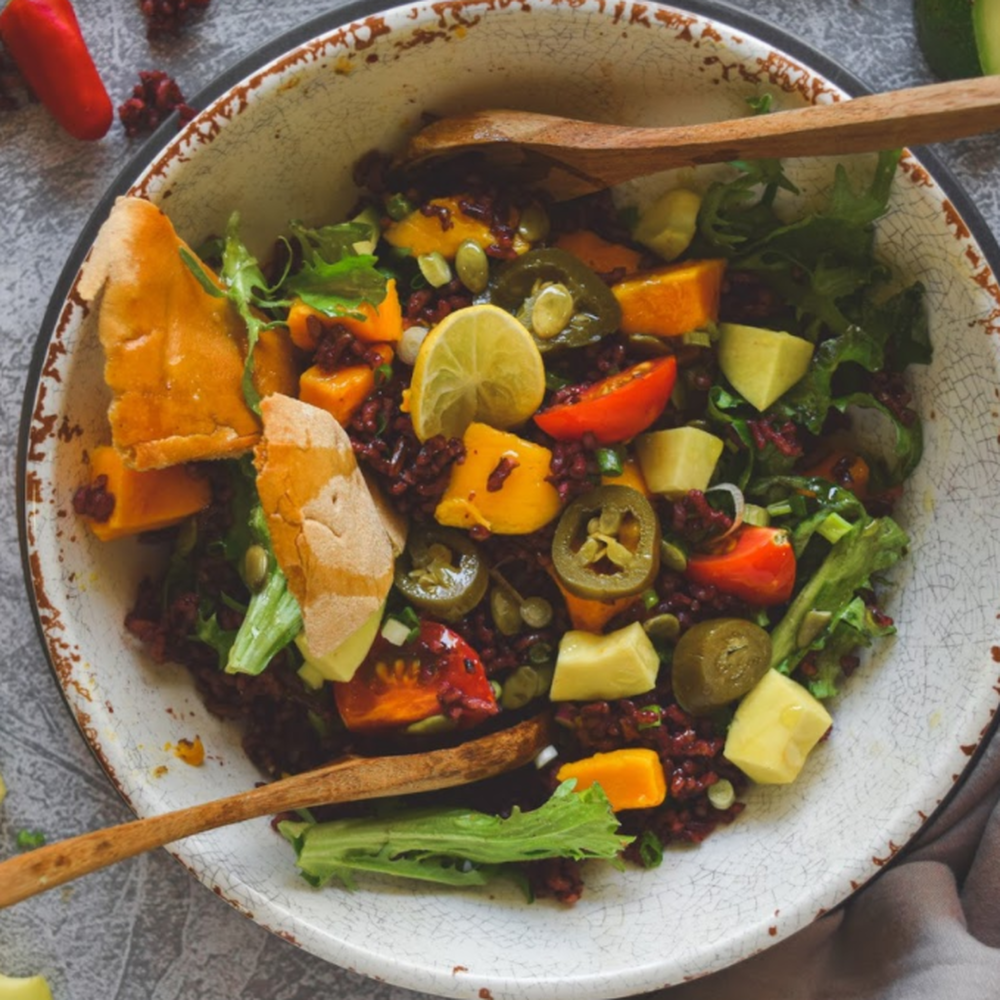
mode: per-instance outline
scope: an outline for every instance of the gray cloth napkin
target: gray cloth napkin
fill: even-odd
[[[912,848],[847,903],[771,949],[730,968],[691,983],[653,994],[657,1000],[942,1000],[987,1000],[1000,997],[1000,735],[993,739],[951,802],[915,841]]]

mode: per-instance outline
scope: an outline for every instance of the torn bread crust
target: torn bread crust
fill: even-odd
[[[112,393],[109,415],[113,443],[130,467],[141,470],[192,461],[232,457],[249,450],[259,438],[260,423],[243,398],[242,383],[247,327],[229,299],[208,295],[181,258],[181,248],[196,256],[178,236],[166,215],[150,202],[137,198],[119,198],[101,229],[76,287],[85,303],[100,299],[97,326],[105,357],[105,379]],[[297,383],[291,346],[262,337],[255,355],[257,387],[263,396],[272,391],[294,392]]]
[[[347,434],[332,416],[320,409],[278,393],[261,401],[263,433],[255,451],[258,492],[266,518],[275,555],[302,610],[305,641],[315,656],[322,656],[336,649],[380,607],[393,583],[393,553],[382,519],[358,467]]]

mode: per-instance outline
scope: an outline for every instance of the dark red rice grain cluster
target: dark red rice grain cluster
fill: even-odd
[[[661,523],[668,525],[671,532],[678,540],[693,545],[699,545],[728,531],[732,526],[732,518],[722,510],[712,507],[701,490],[692,490],[683,496],[673,501],[664,500],[660,502]]]
[[[180,34],[188,22],[191,16],[203,12],[210,4],[211,0],[140,0],[139,6],[147,21],[147,37],[152,40]]]
[[[370,344],[360,340],[342,323],[323,324],[316,316],[309,316],[305,322],[311,339],[317,344],[313,358],[314,364],[327,373],[345,367],[364,364],[374,369],[379,367],[383,362],[381,354]]]
[[[399,411],[403,382],[396,377],[375,390],[352,419],[347,429],[355,454],[361,464],[375,474],[380,486],[388,494],[397,510],[418,520],[429,520],[447,486],[452,465],[465,459],[465,447],[460,439],[436,435],[422,444],[415,434],[410,416]]]
[[[912,401],[912,395],[907,389],[904,376],[900,373],[894,372],[883,371],[874,373],[871,377],[871,392],[874,398],[888,409],[903,426],[910,427],[917,419],[917,412],[909,405]]]
[[[114,510],[115,502],[115,495],[107,491],[108,479],[107,475],[99,475],[91,483],[80,486],[73,494],[72,505],[75,513],[80,516],[84,516],[100,523],[106,522],[111,516]]]
[[[799,428],[795,423],[789,420],[784,421],[772,415],[747,422],[756,450],[763,451],[770,443],[785,457],[797,458],[803,455],[804,449],[799,437]]]
[[[404,321],[406,326],[418,325],[432,328],[449,314],[472,304],[473,297],[457,277],[440,288],[421,288],[411,293],[404,306]]]
[[[580,441],[554,441],[551,445],[552,457],[550,461],[550,474],[545,479],[556,488],[561,501],[565,503],[587,492],[600,482],[600,471],[595,454],[598,444],[592,434],[586,434]]]
[[[176,110],[179,114],[180,124],[185,124],[195,116],[195,110],[186,104],[184,97],[177,83],[165,72],[157,70],[139,72],[140,83],[134,87],[132,96],[119,106],[118,114],[128,136],[133,137],[153,131]]]

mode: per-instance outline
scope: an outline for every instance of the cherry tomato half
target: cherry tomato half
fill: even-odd
[[[695,554],[689,557],[684,575],[695,583],[714,586],[718,590],[759,606],[769,606],[784,603],[790,598],[795,583],[796,563],[794,551],[786,531],[778,528],[758,526],[745,526],[736,533],[723,541],[719,550],[705,554]]]
[[[415,639],[400,646],[390,643],[380,635],[350,682],[338,682],[333,685],[336,706],[347,729],[358,732],[397,729],[442,714],[461,729],[473,726],[498,712],[496,699],[477,653],[457,634],[439,623],[424,621]]]
[[[664,409],[673,390],[677,371],[676,358],[669,356],[645,361],[591,385],[582,391],[576,401],[553,406],[536,414],[534,420],[539,427],[552,437],[561,440],[577,440],[591,432],[600,444],[607,445],[627,440],[649,427]]]

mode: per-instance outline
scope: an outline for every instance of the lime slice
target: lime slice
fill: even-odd
[[[972,17],[975,40],[982,72],[987,75],[1000,74],[1000,0],[974,0]]]
[[[980,63],[973,26],[973,3],[969,0],[915,0],[914,11],[919,45],[932,72],[941,79],[958,79],[979,76],[981,72]],[[976,0],[977,6],[984,0]]]
[[[516,318],[499,307],[487,304],[477,304],[450,314],[431,331],[421,346],[412,375],[409,404],[415,432],[422,442],[441,433],[448,437],[460,437],[473,420],[499,429],[507,429],[525,421],[540,407],[545,389],[543,361],[532,336]]]

